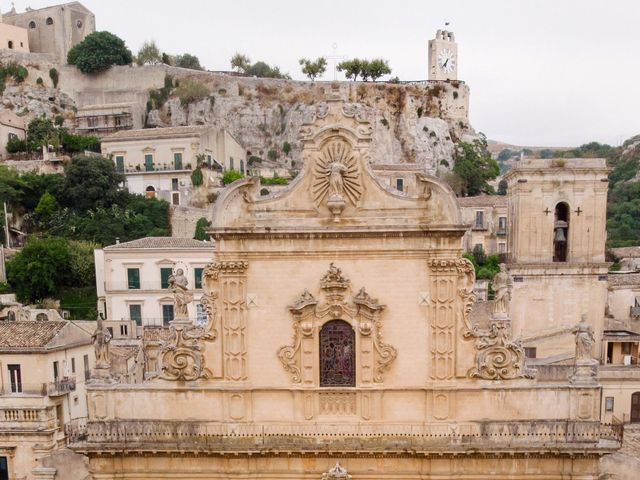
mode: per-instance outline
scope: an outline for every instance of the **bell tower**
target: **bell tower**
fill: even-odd
[[[514,334],[523,336],[524,346],[534,349],[537,358],[560,359],[574,351],[574,337],[566,333],[567,328],[576,325],[584,314],[598,337],[602,331],[607,290],[607,275],[609,264],[605,263],[606,215],[609,170],[604,159],[590,158],[570,159],[535,159],[520,161],[518,165],[504,176],[508,183],[508,212],[510,220],[508,231],[509,272],[513,278],[511,313]],[[598,338],[593,352],[597,357],[600,342]]]
[[[429,40],[429,66],[428,79],[437,81],[458,80],[458,69],[457,44],[455,41],[455,37],[453,32],[445,30],[438,30],[434,39]]]

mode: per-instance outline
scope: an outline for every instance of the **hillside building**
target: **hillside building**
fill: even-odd
[[[102,154],[112,158],[118,171],[125,174],[127,189],[132,193],[142,194],[167,200],[173,205],[188,205],[193,193],[191,173],[199,165],[205,165],[203,169],[204,183],[214,183],[215,171],[236,170],[246,173],[245,151],[229,132],[206,126],[181,127],[123,130],[106,137],[102,141]]]
[[[64,424],[87,417],[85,386],[94,365],[94,356],[91,344],[92,322],[46,321],[0,321],[0,364],[2,369],[0,397],[0,478],[11,479],[34,479],[55,478],[56,468],[43,463],[44,457],[48,458],[65,445]]]
[[[203,293],[201,279],[204,268],[211,260],[214,248],[214,243],[185,238],[163,237],[148,237],[128,242],[119,243],[95,251],[95,261],[98,303],[98,312],[110,322],[119,322],[113,325],[114,338],[138,337],[142,335],[141,328],[139,333],[135,333],[138,327],[149,326],[167,326],[174,318],[173,298],[168,294],[169,276],[181,269],[188,280],[189,289],[193,291],[194,298],[188,309],[190,319],[199,323],[204,322],[204,308],[199,301]]]

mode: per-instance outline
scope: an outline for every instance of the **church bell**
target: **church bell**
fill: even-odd
[[[566,238],[565,233],[563,228],[556,228],[555,231],[554,242],[558,243],[562,243],[566,242]]]

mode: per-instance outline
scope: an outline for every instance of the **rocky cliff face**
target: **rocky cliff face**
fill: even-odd
[[[301,147],[298,141],[299,126],[311,119],[319,105],[323,104],[330,89],[338,92],[344,101],[355,105],[373,126],[372,164],[417,163],[423,165],[426,171],[434,173],[439,169],[448,169],[453,155],[456,141],[469,131],[468,120],[468,87],[460,82],[427,82],[420,84],[361,83],[347,82],[299,82],[283,80],[260,79],[209,74],[189,75],[168,71],[179,82],[196,82],[206,86],[209,95],[193,103],[186,103],[172,95],[160,108],[149,110],[147,124],[153,127],[210,124],[230,131],[246,149],[250,156],[274,160],[279,164],[295,169],[299,168]]]

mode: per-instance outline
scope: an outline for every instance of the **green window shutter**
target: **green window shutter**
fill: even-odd
[[[121,173],[124,173],[124,157],[122,156],[117,156],[115,157],[116,163],[116,170]]]
[[[129,305],[130,316],[130,320],[135,321],[138,326],[142,325],[141,319],[142,321],[141,310],[141,305],[137,304],[133,304]]]
[[[182,153],[174,153],[174,166],[175,170],[182,170]]]
[[[127,270],[128,284],[128,289],[140,289],[140,276],[139,269],[137,268],[128,268]]]
[[[161,288],[166,290],[169,286],[169,277],[172,273],[172,268],[162,268],[160,269],[161,277]]]
[[[169,324],[174,318],[174,309],[173,305],[167,304],[166,305],[162,305],[163,323],[165,326]]]
[[[151,154],[147,154],[144,156],[145,160],[145,170],[148,171],[152,171],[154,170],[153,163],[153,155]]]
[[[202,287],[202,273],[204,269],[202,268],[195,268],[194,271],[194,277],[195,275],[194,282],[194,288],[197,289],[201,289]]]

